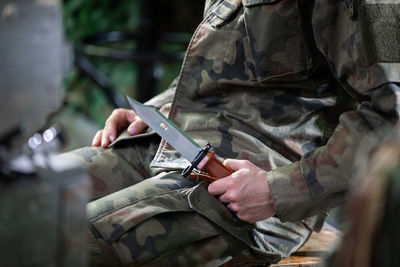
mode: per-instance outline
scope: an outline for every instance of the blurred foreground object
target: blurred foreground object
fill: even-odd
[[[385,267],[400,266],[400,258],[398,254],[400,250],[400,234],[398,230],[398,223],[400,220],[400,139],[399,128],[393,130],[393,133],[382,141],[378,149],[372,155],[363,168],[354,184],[345,209],[345,233],[336,251],[329,258],[327,265],[331,267]],[[369,155],[361,151],[359,157],[364,157]]]
[[[42,168],[36,167],[34,173],[26,174],[15,172],[9,173],[6,178],[3,172],[0,185],[0,266],[86,266],[86,207],[88,192],[87,176],[82,170],[65,165],[65,163],[49,160],[50,166]],[[57,169],[57,165],[62,168]]]
[[[2,125],[0,129],[0,266],[86,266],[86,204],[88,196],[88,183],[87,174],[73,163],[58,160],[53,156],[62,144],[62,135],[57,128],[51,127],[43,132],[39,130],[45,123],[49,115],[57,109],[61,102],[60,87],[65,68],[66,57],[61,24],[60,3],[54,0],[0,0],[0,31],[1,35],[0,50],[0,98],[2,102],[0,106],[0,120]]]
[[[61,97],[60,87],[66,64],[66,56],[61,25],[60,3],[55,0],[20,0],[16,1],[6,0],[0,0],[0,31],[1,35],[0,50],[0,98],[3,102],[0,106],[0,120],[2,124],[0,135],[2,139],[8,135],[15,133],[28,137],[36,130],[43,126],[49,113],[54,111],[60,105]]]

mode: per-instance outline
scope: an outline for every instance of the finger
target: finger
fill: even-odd
[[[243,168],[249,167],[249,164],[251,164],[248,160],[244,160],[230,159],[226,159],[223,164],[229,168],[233,171],[237,171]]]
[[[242,212],[238,212],[234,211],[236,212],[236,217],[242,221],[250,223],[254,223],[258,221],[260,220],[255,219],[250,216],[246,214],[240,213]]]
[[[228,177],[220,179],[217,180],[211,183],[208,187],[208,192],[213,195],[221,195],[225,193],[226,192],[227,184],[229,177],[228,179],[229,175]]]
[[[226,193],[223,194],[219,196],[219,200],[223,203],[230,203],[230,202],[227,196],[226,197]]]
[[[224,203],[233,203],[237,202],[239,197],[238,193],[234,190],[227,189],[223,194],[219,196],[219,200]]]
[[[133,122],[139,118],[133,110],[125,110],[126,112],[124,113],[127,121],[129,124]]]
[[[138,116],[137,118],[133,123],[132,122],[128,128],[128,133],[132,135],[135,135],[143,132],[147,126]]]
[[[92,141],[92,146],[100,146],[101,142],[101,138],[102,136],[103,130],[99,130],[95,135]]]
[[[237,204],[235,203],[231,203],[228,205],[226,206],[231,210],[235,212],[238,212],[239,210],[239,208]]]
[[[104,148],[106,148],[110,143],[114,141],[116,136],[117,136],[117,129],[120,118],[117,111],[114,111],[111,115],[106,121],[105,126],[103,130],[101,142],[101,146]]]
[[[101,146],[102,148],[106,148],[109,144],[110,142],[108,137],[107,139],[107,136],[105,132],[103,132],[101,140]]]
[[[219,199],[221,202],[226,203],[232,203],[236,200],[234,198],[227,194],[229,193],[226,192],[220,196]]]
[[[106,123],[106,125],[103,131],[101,141],[101,145],[104,149],[105,148],[114,140],[115,133],[116,135],[115,125],[110,123]]]

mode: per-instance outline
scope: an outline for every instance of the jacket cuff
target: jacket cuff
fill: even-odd
[[[267,179],[270,189],[270,191],[278,217],[283,221],[297,221],[303,218],[305,218],[311,207],[309,203],[311,203],[311,197],[301,172],[300,162],[296,162],[267,172]]]

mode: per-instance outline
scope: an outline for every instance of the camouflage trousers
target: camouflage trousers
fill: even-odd
[[[180,172],[174,171],[154,173],[148,166],[158,147],[159,139],[156,135],[145,135],[126,139],[117,140],[111,148],[104,149],[96,147],[89,147],[76,150],[62,156],[77,158],[89,171],[93,189],[93,199],[87,206],[90,237],[90,266],[218,266],[224,264],[247,266],[266,266],[287,256],[299,248],[309,236],[312,231],[303,223],[283,223],[275,217],[253,224],[249,224],[238,220],[232,212],[216,198],[207,192],[207,183],[194,181],[181,176]]]

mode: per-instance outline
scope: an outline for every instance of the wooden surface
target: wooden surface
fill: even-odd
[[[295,253],[289,257],[284,259],[278,263],[270,266],[272,267],[317,267],[322,260],[322,258],[327,251],[329,251],[334,242],[340,237],[340,232],[330,225],[325,223],[320,233],[313,233],[308,241]]]

